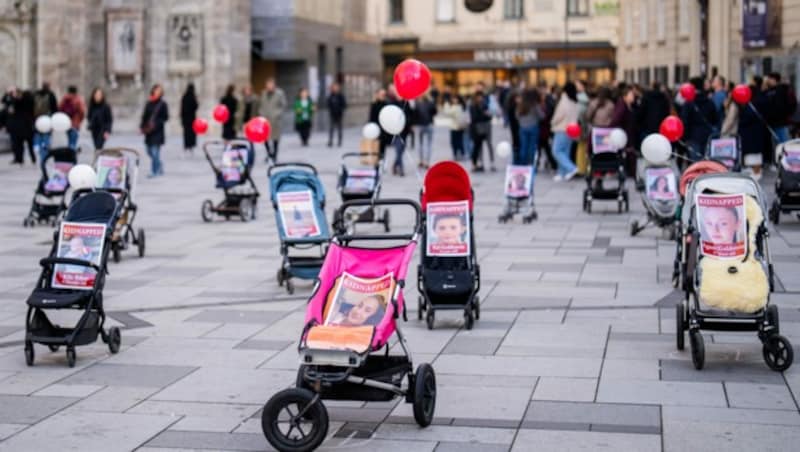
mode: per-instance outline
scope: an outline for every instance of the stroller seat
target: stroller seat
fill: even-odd
[[[70,291],[38,288],[33,290],[27,301],[28,306],[36,308],[63,308],[83,305],[91,299],[92,293],[87,291]]]
[[[111,193],[107,192],[98,191],[96,192],[88,193],[78,198],[71,204],[67,213],[64,219],[69,222],[96,223],[111,225],[111,220],[115,215],[117,207],[117,201]]]

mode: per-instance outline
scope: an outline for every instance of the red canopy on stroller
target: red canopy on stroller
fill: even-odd
[[[471,212],[473,203],[473,195],[469,176],[460,164],[450,161],[443,161],[432,166],[427,172],[423,182],[423,188],[421,196],[421,203],[423,211],[425,210],[428,202],[469,201],[469,207]]]
[[[693,163],[685,170],[680,179],[679,190],[681,197],[684,197],[689,184],[698,177],[703,174],[718,173],[723,173],[728,172],[728,168],[723,164],[719,162],[711,160],[704,160]]]

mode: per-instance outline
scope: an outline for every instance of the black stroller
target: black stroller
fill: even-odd
[[[714,135],[708,139],[706,154],[706,158],[721,163],[727,167],[730,172],[740,172],[742,168],[742,153],[740,148],[739,141],[736,137],[719,137]]]
[[[27,299],[26,332],[24,350],[27,364],[32,367],[35,357],[33,343],[45,344],[53,352],[65,345],[68,367],[74,367],[76,360],[75,346],[94,344],[99,334],[112,353],[118,353],[121,342],[121,332],[116,326],[104,331],[105,316],[102,293],[107,272],[106,268],[111,239],[116,224],[119,219],[121,205],[109,192],[80,190],[75,193],[75,198],[69,207],[58,231],[49,257],[40,260],[42,270],[35,289]],[[83,310],[83,314],[72,329],[55,325],[47,318],[46,310],[72,309]],[[127,194],[120,191],[119,196],[124,198]]]
[[[594,200],[616,201],[618,206],[618,213],[629,211],[629,197],[627,188],[625,187],[626,177],[624,166],[625,162],[623,150],[618,150],[608,143],[608,139],[613,129],[601,128],[593,128],[592,133],[592,146],[588,173],[586,177],[587,187],[583,193],[583,210],[588,213],[592,213],[592,204]],[[617,182],[612,188],[604,186],[604,179],[606,175],[616,176]]]
[[[379,198],[381,189],[381,179],[382,163],[379,159],[377,153],[345,153],[342,157],[342,162],[337,187],[343,202],[358,200],[367,200],[374,201]],[[380,209],[371,205],[367,205],[359,210],[351,212],[345,217],[340,217],[338,209],[334,214],[333,222],[334,228],[343,227],[354,232],[356,223],[382,223],[386,232],[390,232],[390,215],[388,209]],[[348,167],[347,162],[359,158],[359,165],[355,167]]]
[[[211,222],[215,214],[229,220],[232,216],[237,216],[245,222],[256,218],[257,202],[260,195],[251,176],[252,168],[254,164],[255,154],[252,143],[245,140],[237,139],[229,142],[215,141],[205,143],[203,147],[204,153],[216,176],[216,188],[222,189],[224,193],[224,199],[215,206],[212,200],[208,199],[203,202],[201,212],[202,217],[205,222]],[[221,156],[221,163],[218,168],[211,155],[212,151],[219,152]]]
[[[769,211],[769,216],[772,223],[777,225],[780,221],[780,214],[785,213],[800,211],[800,139],[795,139],[788,142],[778,145],[775,153],[777,161],[778,175],[775,184],[775,197]]]
[[[645,187],[644,191],[641,195],[647,216],[645,221],[641,224],[637,219],[632,222],[630,228],[630,235],[635,236],[650,225],[654,225],[667,232],[670,239],[676,240],[680,226],[676,216],[680,205],[680,196],[678,188],[678,170],[674,162],[656,165],[646,161],[640,169]]]
[[[66,208],[66,193],[69,187],[68,178],[69,171],[77,162],[75,151],[68,148],[52,148],[48,153],[41,165],[42,176],[38,183],[31,205],[30,211],[23,221],[23,226],[30,227],[47,222],[52,226],[56,225],[58,218]],[[51,160],[53,166],[48,170]]]
[[[480,318],[480,310],[478,293],[480,288],[480,268],[477,262],[472,224],[473,193],[468,175],[458,163],[448,161],[435,164],[426,174],[421,195],[421,204],[426,213],[423,217],[423,230],[421,261],[417,271],[418,288],[420,295],[418,299],[418,320],[425,316],[428,329],[433,329],[436,310],[463,310],[466,330],[472,329],[475,320]]]

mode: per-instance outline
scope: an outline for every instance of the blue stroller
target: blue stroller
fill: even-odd
[[[203,202],[201,210],[202,219],[206,222],[211,222],[215,215],[224,216],[227,221],[233,216],[239,216],[243,222],[256,218],[256,210],[259,193],[251,175],[255,154],[252,143],[246,140],[236,139],[226,143],[220,141],[206,142],[203,147],[206,158],[216,175],[216,188],[222,189],[224,193],[224,199],[215,206],[212,200],[208,199]],[[211,154],[211,150],[221,150],[220,166],[216,164]]]
[[[330,233],[324,216],[325,198],[324,189],[314,166],[304,163],[284,163],[271,166],[268,170],[271,198],[276,217],[276,222],[281,243],[280,247],[282,259],[281,267],[277,272],[277,281],[280,286],[285,286],[288,293],[293,294],[295,289],[290,278],[298,278],[304,280],[313,280],[317,278],[327,250],[327,245],[330,240]],[[299,255],[294,252],[318,248],[319,253]]]

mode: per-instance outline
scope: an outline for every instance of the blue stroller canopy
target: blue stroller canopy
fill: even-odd
[[[271,192],[271,198],[276,214],[276,222],[281,241],[309,243],[329,242],[330,234],[324,213],[325,196],[323,186],[317,175],[306,170],[288,169],[273,173],[269,180]],[[306,218],[305,221],[313,220],[317,230],[306,237],[298,237],[288,232],[282,217],[278,198],[279,194],[311,192],[311,214],[313,218]],[[299,210],[295,209],[294,214],[302,216]]]

